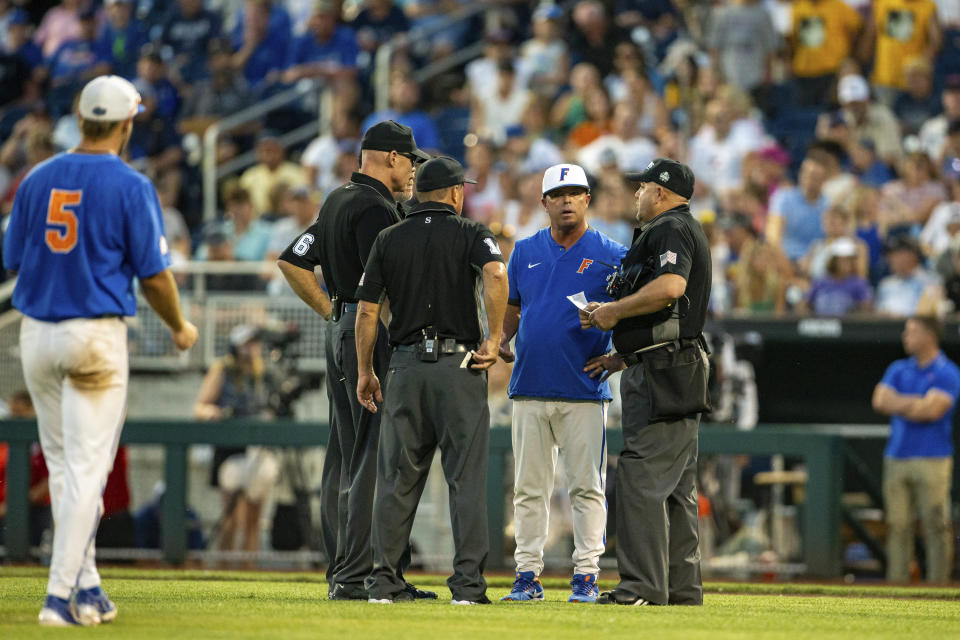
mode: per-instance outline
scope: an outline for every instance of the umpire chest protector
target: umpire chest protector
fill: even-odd
[[[620,299],[634,293],[659,276],[669,273],[679,275],[687,281],[685,295],[669,306],[654,313],[622,319],[613,329],[613,343],[619,353],[627,354],[654,345],[683,338],[695,339],[701,334],[706,317],[712,276],[709,244],[699,223],[693,218],[686,204],[659,214],[654,220],[635,231],[633,243],[621,263],[614,298]]]

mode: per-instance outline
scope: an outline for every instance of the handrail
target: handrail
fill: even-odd
[[[382,112],[389,108],[390,63],[394,52],[409,40],[409,36],[404,34],[395,36],[379,47],[375,56],[373,80],[375,88],[375,111]],[[415,34],[420,39],[431,36],[447,28],[455,23],[485,11],[489,8],[488,4],[483,2],[476,2],[470,6],[455,11],[449,14],[446,20],[426,28],[417,30]],[[422,82],[432,76],[423,77],[417,76],[418,82]]]
[[[210,125],[203,134],[203,219],[208,222],[215,219],[217,211],[217,179],[225,174],[218,171],[216,156],[217,143],[221,133],[259,119],[269,112],[297,101],[310,94],[322,89],[318,107],[317,125],[311,125],[311,134],[304,134],[302,127],[281,137],[281,143],[285,146],[301,141],[318,130],[322,131],[328,129],[330,120],[329,111],[331,89],[318,80],[302,80],[293,86],[259,102],[226,117]],[[244,162],[230,163],[233,172],[253,163],[253,153],[242,156]]]

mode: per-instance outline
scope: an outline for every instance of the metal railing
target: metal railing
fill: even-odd
[[[224,133],[260,119],[270,112],[299,102],[313,95],[317,95],[317,119],[281,135],[280,141],[284,148],[308,140],[321,132],[329,130],[333,97],[332,89],[319,80],[307,79],[298,82],[293,86],[210,125],[205,131],[203,137],[203,220],[208,221],[215,219],[217,211],[217,186],[219,179],[256,163],[255,152],[249,151],[221,165],[217,164],[217,146],[220,136]]]

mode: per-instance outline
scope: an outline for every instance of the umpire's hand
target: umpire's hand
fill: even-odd
[[[371,372],[369,373],[360,373],[358,378],[357,393],[357,398],[360,404],[372,413],[377,413],[377,409],[376,402],[383,403],[383,398],[379,380],[375,374]]]

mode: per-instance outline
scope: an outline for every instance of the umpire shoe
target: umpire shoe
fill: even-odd
[[[573,579],[570,583],[572,588],[572,594],[567,601],[572,603],[583,602],[593,603],[597,601],[599,594],[599,590],[597,584],[598,575],[590,574],[574,574]]]
[[[615,589],[612,591],[604,592],[597,598],[596,603],[603,605],[614,604],[632,606],[645,606],[650,604],[649,601],[635,594],[619,589]]]
[[[370,597],[367,601],[372,604],[390,604],[402,602],[411,602],[415,600],[414,596],[410,594],[406,589],[391,596],[382,598]]]
[[[351,585],[349,584],[337,583],[328,595],[328,599],[333,600],[366,600],[370,597],[362,584],[357,584]]]
[[[461,600],[454,597],[449,604],[454,605],[462,606],[481,605],[485,605],[492,604],[486,595],[481,595],[478,599],[474,600],[469,600],[465,599]]]
[[[437,599],[438,597],[437,593],[430,591],[419,589],[414,585],[407,581],[405,581],[404,592],[412,596],[413,599]]]
[[[80,589],[76,595],[76,616],[80,624],[86,626],[111,622],[116,619],[118,611],[116,606],[108,597],[101,587],[97,586],[89,589]]]
[[[58,627],[79,625],[80,623],[75,617],[69,600],[61,598],[48,594],[39,615],[39,624],[42,626],[54,626]]]
[[[516,573],[515,581],[510,593],[501,599],[503,601],[540,601],[544,600],[544,589],[538,577],[531,571]]]

